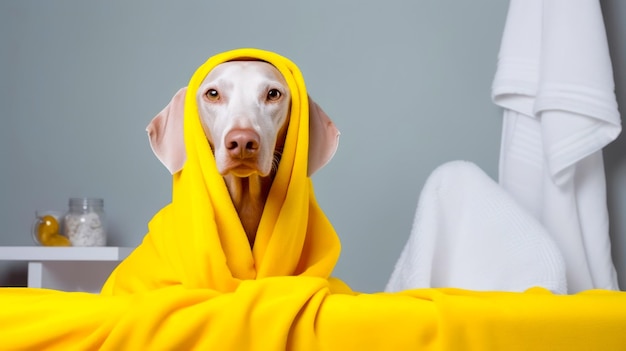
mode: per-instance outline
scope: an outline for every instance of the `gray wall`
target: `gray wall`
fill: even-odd
[[[428,174],[441,163],[459,158],[472,161],[496,178],[502,113],[490,102],[490,89],[507,9],[508,1],[408,1],[214,1],[21,1],[0,1],[0,103],[2,123],[0,130],[0,245],[31,245],[30,228],[35,209],[66,209],[69,196],[103,196],[109,219],[111,245],[136,246],[146,231],[147,221],[170,200],[170,176],[150,151],[143,128],[206,59],[217,52],[240,47],[256,47],[275,51],[292,59],[302,69],[310,93],[342,130],[341,146],[334,160],[314,177],[318,199],[343,241],[343,252],[335,273],[360,291],[381,291],[408,235],[420,190]],[[624,284],[626,280],[626,201],[624,136],[606,151],[615,258]],[[608,0],[604,2],[621,105],[625,106],[625,43],[626,3]],[[23,264],[1,264],[0,285],[25,284]]]

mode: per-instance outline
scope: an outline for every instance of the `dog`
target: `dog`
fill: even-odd
[[[278,166],[288,127],[291,97],[287,83],[279,70],[267,62],[242,60],[222,63],[209,72],[198,90],[196,100],[204,132],[214,154],[217,168],[225,183],[251,247],[253,246],[265,203]],[[157,157],[173,175],[182,169],[186,158],[183,131],[184,104],[186,87],[176,93],[172,100],[149,124],[147,128],[151,148]],[[309,142],[308,173],[309,177],[328,163],[336,153],[340,133],[328,115],[309,97]]]

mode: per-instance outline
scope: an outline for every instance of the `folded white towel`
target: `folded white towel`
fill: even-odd
[[[565,265],[556,245],[536,219],[524,210],[494,181],[473,163],[462,161],[453,161],[438,167],[427,180],[421,193],[410,236],[397,263],[385,290],[391,292],[415,288],[440,287],[452,287],[476,290],[522,291],[535,286],[542,286],[556,293],[566,293]]]
[[[495,103],[505,108],[500,161],[500,183],[508,191],[545,226],[558,244],[566,262],[569,292],[574,292],[594,288],[617,289],[617,278],[611,258],[604,169],[601,150],[618,136],[621,130],[621,122],[616,102],[611,64],[601,10],[598,0],[511,0],[502,41],[492,94]]]

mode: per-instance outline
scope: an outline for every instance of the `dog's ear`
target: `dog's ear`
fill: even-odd
[[[155,116],[146,128],[149,138],[150,145],[155,155],[169,171],[173,174],[181,170],[186,160],[186,153],[184,141],[183,121],[184,117],[184,103],[187,88],[184,87],[177,92],[169,103],[160,113]]]
[[[338,147],[340,133],[333,122],[315,101],[309,97],[309,145],[308,168],[308,175],[310,176],[327,164],[333,157]]]

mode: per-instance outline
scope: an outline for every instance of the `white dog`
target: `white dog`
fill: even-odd
[[[196,99],[206,137],[213,150],[218,170],[223,177],[251,246],[254,242],[263,210],[280,158],[287,130],[291,96],[285,79],[275,67],[263,61],[233,61],[219,64],[207,75],[200,87]],[[172,173],[180,171],[186,158],[182,127],[186,89],[181,89],[174,97],[168,106],[152,120],[147,129],[150,137],[150,143],[155,154]],[[331,120],[313,100],[309,99],[309,121],[310,137],[308,175],[312,174],[326,164],[333,157],[338,145],[339,132]]]

